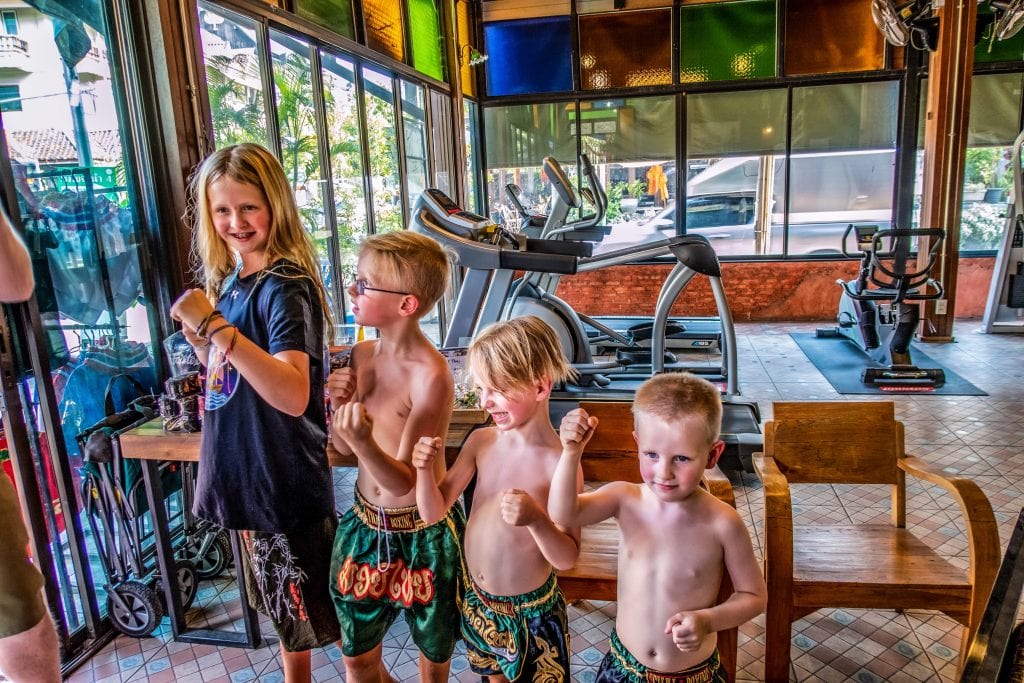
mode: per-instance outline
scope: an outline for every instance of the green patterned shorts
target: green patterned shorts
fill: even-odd
[[[331,593],[341,629],[344,656],[355,657],[369,651],[378,645],[399,614],[403,612],[417,647],[431,662],[442,663],[449,660],[458,639],[460,590],[463,564],[461,548],[465,519],[461,506],[455,504],[443,519],[429,526],[420,519],[415,507],[387,509],[372,507],[356,489],[354,506],[342,516],[335,538],[331,564]]]
[[[465,595],[462,606],[462,634],[466,644],[468,661],[473,672],[485,676],[502,675],[512,681],[518,680],[557,683],[569,681],[569,642],[566,603],[553,573],[539,589],[517,596],[494,596],[478,587],[467,573]]]

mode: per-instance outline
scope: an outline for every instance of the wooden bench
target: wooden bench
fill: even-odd
[[[628,402],[580,402],[582,408],[600,420],[597,430],[585,449],[582,465],[585,481],[592,482],[623,481],[641,483],[635,442],[632,436],[633,428],[632,404]],[[617,596],[618,527],[614,519],[582,528],[581,551],[576,565],[570,570],[558,572],[558,582],[568,602],[584,599],[614,601]],[[718,645],[721,661],[730,681],[735,680],[737,653],[737,628],[718,633]],[[704,485],[714,496],[735,507],[735,500],[730,481],[716,466],[705,474]],[[727,574],[722,581],[718,601],[726,600],[734,592]]]

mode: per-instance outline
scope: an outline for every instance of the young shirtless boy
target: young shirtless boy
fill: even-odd
[[[612,482],[591,493],[580,494],[580,457],[598,422],[579,408],[569,413],[561,424],[562,455],[551,484],[549,511],[553,520],[563,525],[592,524],[614,516],[620,528],[616,622],[609,650],[597,675],[597,683],[663,681],[726,681],[718,659],[716,632],[741,625],[766,609],[766,590],[747,530],[736,511],[698,486],[705,469],[715,465],[725,446],[719,439],[722,410],[719,392],[713,385],[692,375],[669,373],[647,380],[637,391],[633,408],[642,484]],[[714,605],[724,570],[730,575],[736,592],[722,604]]]
[[[420,654],[419,667],[421,681],[446,681],[459,628],[458,597],[462,564],[457,561],[464,519],[458,505],[433,524],[426,524],[416,512],[415,471],[411,463],[413,447],[422,436],[446,435],[454,402],[453,380],[447,363],[420,329],[419,322],[441,296],[447,281],[448,259],[439,245],[428,237],[405,231],[370,236],[360,247],[355,283],[348,288],[356,323],[377,328],[380,338],[361,342],[352,349],[349,367],[334,371],[327,380],[333,410],[332,443],[342,453],[355,453],[359,462],[354,506],[341,517],[335,539],[331,567],[331,590],[342,631],[342,649],[348,682],[393,681],[382,661],[382,640],[399,613],[404,612]],[[434,477],[443,479],[446,463],[439,457],[433,464]]]
[[[471,669],[493,681],[569,681],[569,655],[566,605],[552,570],[571,568],[579,553],[579,529],[556,526],[546,511],[549,481],[559,461],[561,444],[549,418],[548,401],[553,383],[568,378],[571,372],[554,331],[537,317],[529,316],[489,326],[471,345],[467,360],[480,394],[481,406],[492,416],[495,426],[473,431],[441,485],[435,483],[436,462],[443,451],[440,439],[422,439],[414,450],[413,463],[421,470],[416,483],[417,500],[421,516],[428,521],[442,517],[476,474],[476,483],[465,537],[466,585],[462,606],[462,632]]]

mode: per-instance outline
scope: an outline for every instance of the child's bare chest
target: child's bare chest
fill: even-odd
[[[705,578],[708,573],[717,574],[723,559],[723,550],[720,540],[709,525],[701,522],[671,521],[661,520],[653,516],[623,514],[619,520],[621,533],[620,548],[620,561],[629,566],[631,574],[646,577],[649,581],[657,583],[667,577],[695,579]]]
[[[395,368],[373,367],[360,370],[357,375],[357,398],[362,403],[375,422],[379,420],[391,421],[403,421],[408,418],[411,404],[409,394],[410,379],[407,373],[402,373]]]

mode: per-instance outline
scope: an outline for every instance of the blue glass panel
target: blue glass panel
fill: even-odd
[[[486,64],[487,94],[493,96],[540,93],[572,90],[571,47],[571,29],[569,17],[563,16],[490,23],[484,26],[485,52],[490,56]]]

